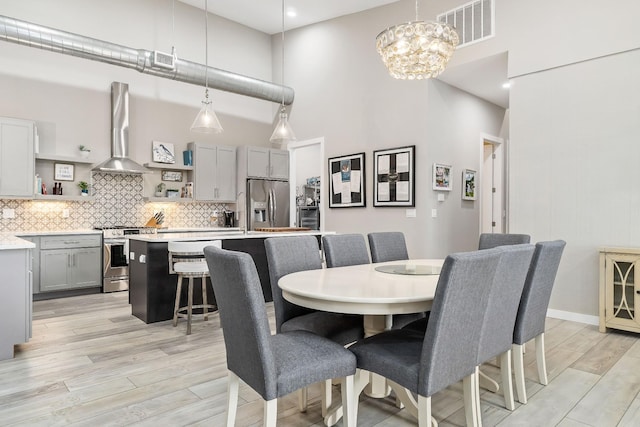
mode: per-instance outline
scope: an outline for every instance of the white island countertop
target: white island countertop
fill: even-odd
[[[34,243],[16,236],[15,234],[11,233],[0,233],[0,250],[7,250],[28,249],[32,249],[36,247]]]
[[[191,232],[178,232],[151,234],[131,235],[127,236],[130,240],[134,240],[146,242],[163,242],[178,241],[201,240],[247,239],[275,237],[282,237],[306,235],[316,235],[335,234],[335,232],[326,232],[314,230],[312,231],[278,232],[263,232],[251,231],[247,232],[241,231],[213,231]]]

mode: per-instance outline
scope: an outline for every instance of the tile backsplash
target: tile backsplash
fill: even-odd
[[[143,226],[156,212],[163,211],[165,215],[164,226],[171,228],[193,228],[210,227],[210,217],[215,209],[222,210],[226,205],[206,202],[178,203],[162,203],[146,202],[143,198],[143,177],[139,175],[110,174],[95,172],[93,176],[92,193],[95,197],[86,202],[66,201],[20,200],[0,199],[0,209],[14,209],[15,218],[0,218],[0,231],[10,232],[19,231],[43,231],[85,229],[118,225],[131,226]],[[63,212],[67,208],[70,216],[64,219]],[[234,205],[227,205],[232,210]]]

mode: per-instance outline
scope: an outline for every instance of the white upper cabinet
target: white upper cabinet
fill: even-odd
[[[260,147],[246,147],[246,162],[247,177],[252,178],[265,178],[289,180],[289,152],[286,150],[273,149]]]
[[[193,173],[194,189],[194,200],[200,201],[235,202],[236,196],[236,147],[229,146],[215,145],[194,142],[189,144],[189,149],[193,151],[194,169]]]
[[[33,121],[9,118],[0,118],[0,197],[32,198],[34,194],[34,177],[35,171],[34,148],[34,129],[35,125]]]

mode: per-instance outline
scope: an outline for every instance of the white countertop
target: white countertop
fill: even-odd
[[[86,234],[102,234],[102,230],[88,229],[74,229],[72,230],[67,230],[33,231],[20,231],[11,233],[7,233],[7,235],[11,234],[15,236],[38,236],[61,235]]]
[[[209,227],[205,228],[158,228],[156,233],[182,233],[205,232],[241,232],[244,230],[238,227],[237,227]]]
[[[11,233],[0,233],[0,250],[30,249],[35,248],[35,244],[29,241],[19,238],[15,234]]]
[[[289,232],[259,232],[251,231],[246,233],[241,231],[230,231],[226,232],[214,231],[175,233],[177,232],[168,233],[163,233],[152,235],[132,235],[126,236],[131,240],[150,242],[188,241],[189,240],[213,240],[236,239],[266,238],[269,237],[283,237],[305,235],[314,235],[335,234],[335,232],[323,232],[315,230],[311,231]]]

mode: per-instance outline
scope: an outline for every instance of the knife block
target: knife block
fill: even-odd
[[[161,226],[158,222],[153,216],[145,225],[145,227],[153,227],[158,228]]]

